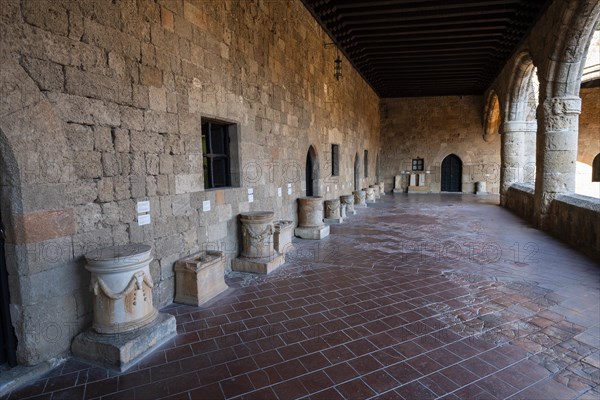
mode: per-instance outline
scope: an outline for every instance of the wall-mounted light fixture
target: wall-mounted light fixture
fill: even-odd
[[[339,81],[343,76],[342,73],[342,61],[339,53],[339,49],[336,45],[335,43],[325,43],[323,47],[327,48],[331,46],[335,46],[336,50],[336,57],[334,61],[334,78]]]

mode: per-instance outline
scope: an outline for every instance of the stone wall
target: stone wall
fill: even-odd
[[[574,194],[558,196],[552,203],[550,210],[550,219],[549,232],[556,237],[581,250],[598,261],[600,261],[600,224],[598,224],[598,217],[600,214],[600,203],[596,200]]]
[[[527,221],[533,224],[534,202],[534,188],[532,184],[514,183],[509,187],[508,191],[507,202],[505,207]]]
[[[173,261],[206,247],[223,249],[230,258],[237,255],[238,213],[251,210],[274,210],[277,218],[296,219],[296,199],[305,193],[304,170],[307,150],[312,144],[318,153],[320,169],[319,190],[327,199],[352,191],[354,155],[369,149],[371,174],[361,185],[374,184],[379,137],[379,103],[376,95],[344,58],[342,81],[333,79],[334,49],[323,47],[330,40],[299,0],[283,1],[85,0],[81,1],[3,0],[0,19],[2,92],[0,113],[1,214],[10,231],[7,246],[13,322],[19,342],[17,355],[21,364],[35,364],[68,351],[72,336],[90,325],[91,306],[83,255],[93,248],[137,242],[153,245],[155,260],[150,267],[155,284],[154,301],[159,307],[173,301]],[[207,117],[237,124],[239,135],[239,158],[233,172],[239,176],[240,188],[204,190],[200,120]],[[138,227],[136,202],[150,200],[152,224]],[[331,178],[330,144],[340,144],[340,176]],[[202,211],[205,200],[210,201],[210,211]],[[247,195],[253,188],[253,202]]]
[[[404,171],[410,171],[412,159],[420,157],[424,159],[424,169],[430,171],[426,176],[427,191],[440,192],[440,167],[443,160],[448,154],[455,154],[463,161],[462,192],[474,193],[474,182],[487,180],[487,192],[497,193],[499,188],[500,144],[500,137],[490,137],[488,143],[483,139],[483,119],[484,99],[480,96],[450,96],[448,97],[435,97],[384,99],[381,104],[382,119],[381,126],[381,137],[382,149],[380,167],[380,177],[393,187],[394,177]]]

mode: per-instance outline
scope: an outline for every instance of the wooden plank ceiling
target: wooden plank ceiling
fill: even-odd
[[[483,94],[551,0],[303,0],[304,4],[379,95],[384,98],[403,97]]]

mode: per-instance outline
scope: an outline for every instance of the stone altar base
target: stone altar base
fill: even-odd
[[[330,227],[327,225],[319,227],[299,227],[295,228],[294,232],[295,236],[305,239],[309,239],[318,240],[322,239],[328,236],[330,232]]]
[[[228,287],[224,280],[224,268],[225,260],[221,251],[205,251],[185,258],[176,262],[174,269],[175,271],[175,282],[176,286],[174,302],[179,303],[196,306],[202,305],[221,293],[228,289]]]
[[[430,190],[428,186],[409,186],[408,191],[408,193],[426,193],[430,191]]]
[[[260,258],[250,258],[241,256],[231,261],[231,266],[233,271],[254,273],[261,274],[268,274],[272,272],[280,266],[285,263],[285,256],[276,252],[271,256]]]
[[[127,370],[159,346],[177,334],[175,316],[165,313],[158,313],[155,321],[137,330],[112,334],[100,334],[91,329],[86,330],[77,336],[72,343],[71,350],[75,356],[122,372]]]
[[[344,218],[342,217],[338,218],[324,218],[324,223],[329,224],[342,224],[344,220]]]
[[[406,189],[404,188],[396,188],[392,190],[394,194],[401,193],[406,193]]]

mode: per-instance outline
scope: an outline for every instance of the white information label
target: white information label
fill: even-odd
[[[278,188],[277,191],[278,197],[282,197],[282,188]]]
[[[331,191],[330,190],[330,188],[328,185],[326,189],[327,189],[327,192]]]
[[[249,194],[248,197],[248,202],[252,203],[254,200],[253,194]]]
[[[292,190],[291,186],[288,186],[288,192],[287,190],[289,196],[290,195],[292,194]]]
[[[206,212],[211,210],[211,207],[210,200],[204,200],[202,204],[202,211]]]
[[[253,188],[248,188],[248,195],[249,195],[253,194]]]
[[[150,214],[144,214],[138,216],[138,226],[147,225],[151,223],[151,218]]]
[[[148,201],[141,201],[137,203],[137,212],[140,213],[145,213],[150,211],[150,202]]]

